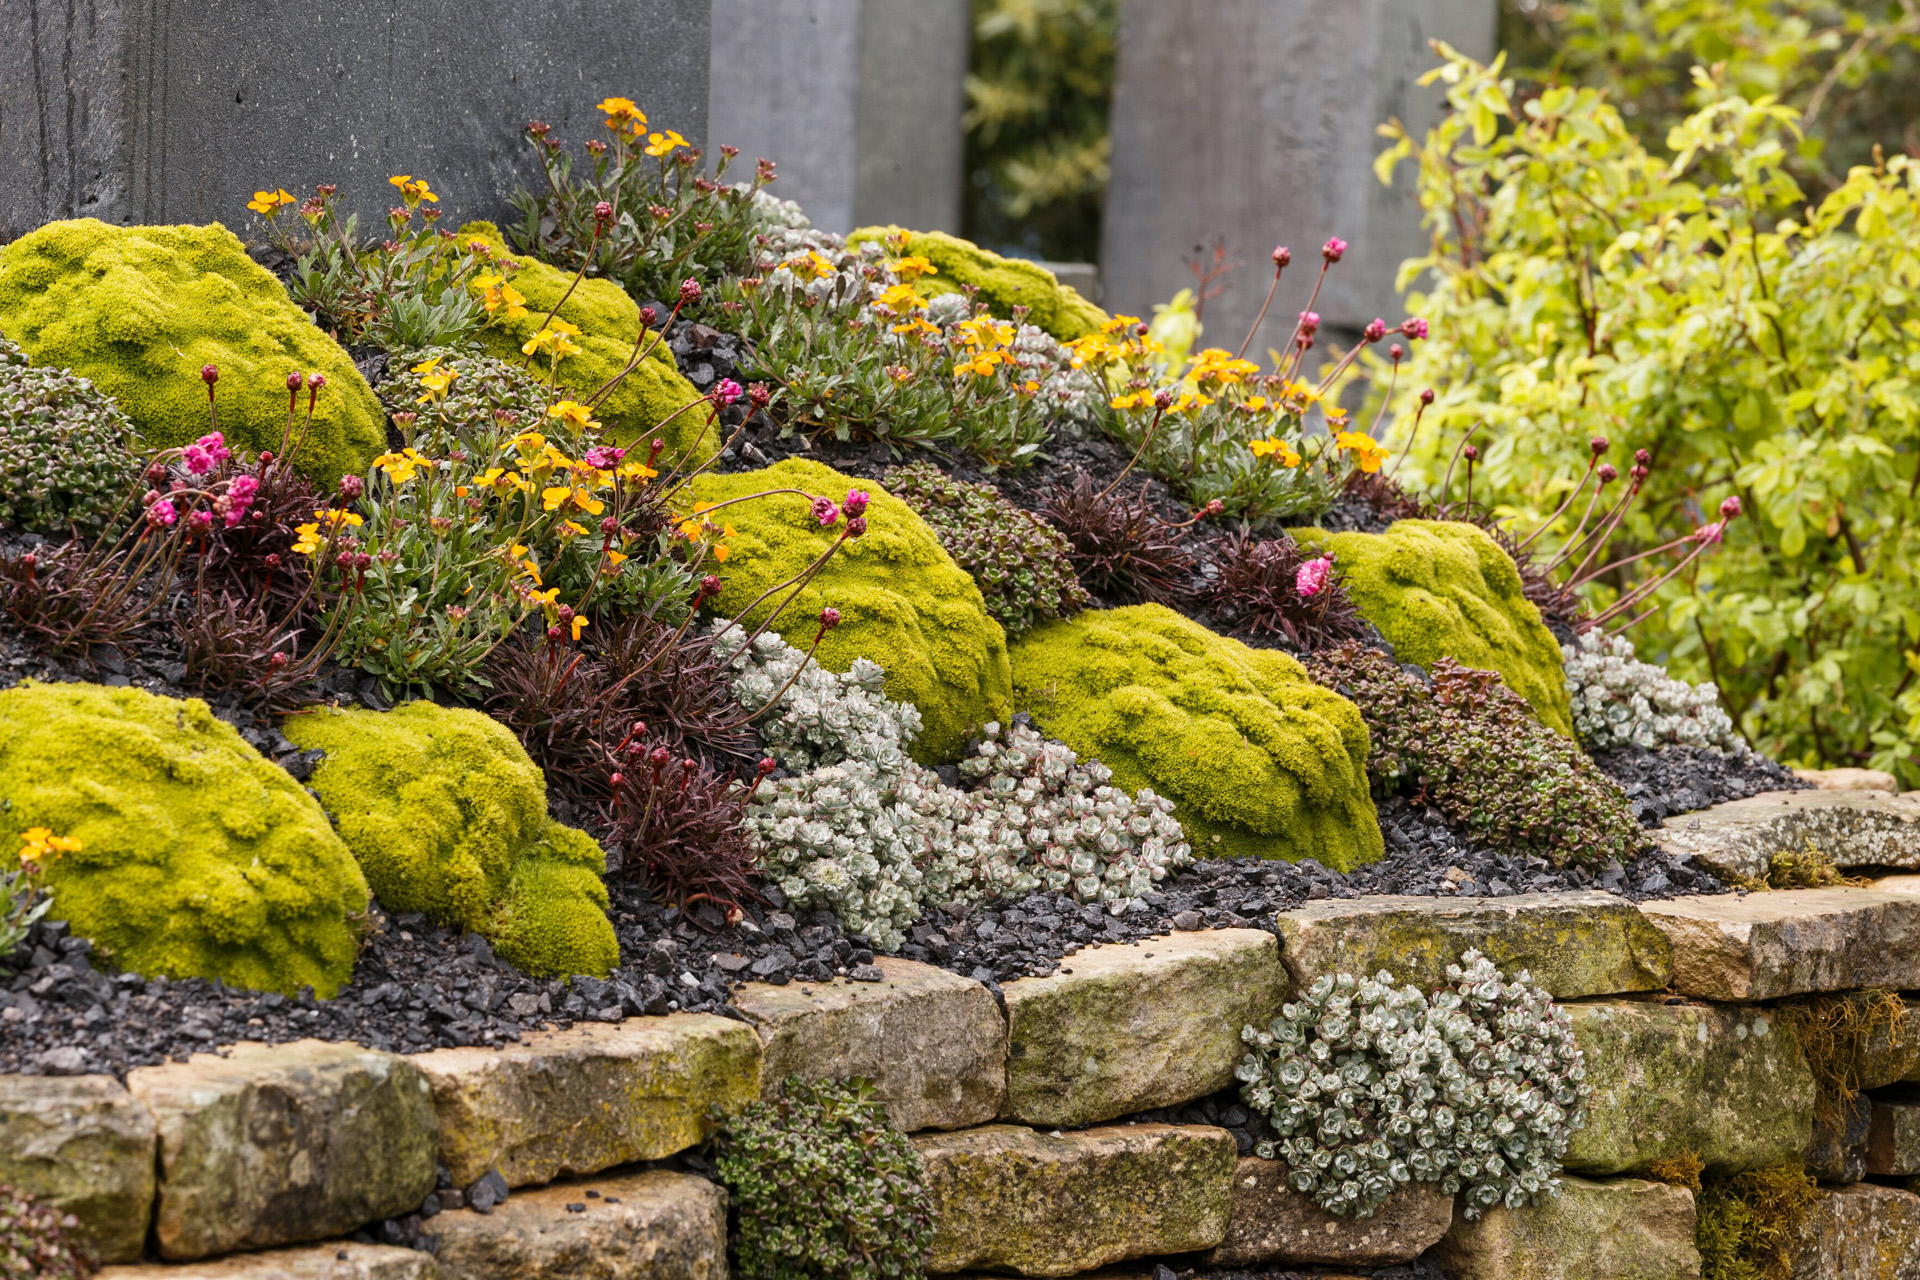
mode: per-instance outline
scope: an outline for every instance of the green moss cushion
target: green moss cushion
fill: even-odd
[[[840,502],[851,487],[871,492],[867,535],[844,546],[778,619],[774,629],[803,650],[812,643],[823,606],[839,609],[843,622],[826,636],[816,657],[829,671],[846,672],[856,657],[865,657],[886,669],[886,695],[919,708],[925,726],[912,751],[924,764],[958,759],[968,738],[988,722],[1005,717],[1011,684],[1004,632],[989,614],[975,581],[952,560],[926,522],[874,482],[850,478],[816,462],[791,458],[762,471],[698,478],[692,487],[699,501],[715,502],[772,489],[793,488]],[[725,589],[712,608],[730,617],[774,584],[792,577],[824,552],[841,530],[821,528],[801,496],[783,494],[730,506],[714,515],[737,528],[723,574]]]
[[[492,223],[474,222],[461,228],[462,240],[482,238],[521,265],[510,282],[526,299],[527,314],[513,320],[496,320],[481,331],[480,344],[487,354],[517,364],[527,363],[522,345],[539,331],[553,307],[565,296],[557,318],[579,327],[578,352],[561,360],[557,372],[561,395],[585,400],[621,371],[632,356],[640,327],[639,306],[616,283],[603,279],[583,279],[567,295],[575,276],[530,257],[511,256]],[[719,449],[721,435],[710,406],[697,406],[672,415],[703,397],[679,372],[671,352],[660,342],[595,411],[614,441],[623,445],[659,437],[667,443],[662,457],[671,463],[691,450],[694,461],[703,461]],[[548,376],[548,356],[537,355],[529,370],[544,383]]]
[[[118,967],[150,976],[203,977],[250,989],[295,993],[305,984],[327,998],[349,979],[358,946],[354,920],[368,909],[367,881],[319,806],[286,772],[262,757],[201,701],[163,698],[138,689],[30,682],[0,694],[0,864],[16,867],[21,832],[38,826],[81,841],[83,847],[45,863],[45,880],[53,900],[50,917],[64,920]]]
[[[326,709],[290,718],[284,732],[300,747],[326,751],[310,782],[362,867],[377,899],[391,911],[421,911],[440,924],[478,932],[506,959],[535,976],[605,975],[618,961],[617,941],[605,911],[604,854],[591,837],[549,819],[544,776],[507,728],[477,712],[415,701],[386,712]]]
[[[1443,655],[1468,667],[1496,671],[1512,690],[1524,697],[1542,723],[1564,734],[1572,735],[1571,710],[1559,645],[1525,594],[1514,562],[1484,530],[1466,523],[1403,519],[1380,534],[1293,530],[1296,540],[1327,548],[1345,573],[1347,589],[1360,613],[1378,628],[1401,660],[1427,666]]]
[[[974,285],[995,316],[1008,320],[1016,304],[1029,307],[1028,322],[1064,342],[1098,331],[1108,318],[1107,314],[1036,262],[1006,258],[945,232],[907,232],[895,226],[856,229],[848,243],[867,241],[884,244],[889,236],[906,234],[906,254],[924,256],[936,266],[939,274],[920,278],[915,287],[926,297],[959,292],[962,285]]]
[[[1365,772],[1370,739],[1356,706],[1313,682],[1299,663],[1278,651],[1254,649],[1215,634],[1159,605],[1143,605],[1083,614],[1040,626],[1011,649],[1017,703],[1053,736],[1113,769],[1115,786],[1130,792],[1146,785],[1172,800],[1197,856],[1311,857],[1342,870],[1380,858],[1384,847]]]
[[[35,365],[70,368],[114,397],[149,447],[178,447],[208,432],[210,422],[202,366],[217,365],[219,424],[230,444],[251,452],[281,448],[287,417],[286,377],[295,370],[326,375],[311,429],[299,455],[300,470],[329,487],[343,472],[361,472],[385,447],[385,414],[346,352],[290,301],[276,277],[249,259],[237,237],[220,225],[124,227],[85,219],[50,223],[0,249],[0,330],[22,347]]]

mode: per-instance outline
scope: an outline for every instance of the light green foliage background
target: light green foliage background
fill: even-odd
[[[478,712],[414,700],[389,711],[322,709],[290,718],[284,730],[297,745],[327,752],[310,780],[382,905],[391,911],[422,911],[439,924],[480,933],[505,958],[535,976],[605,975],[618,961],[618,945],[608,916],[603,853],[591,838],[548,817],[545,778],[507,727]]]
[[[1366,775],[1369,735],[1355,705],[1312,682],[1299,662],[1275,650],[1255,649],[1219,636],[1157,604],[1112,610],[1090,610],[1037,628],[1012,648],[1016,705],[1031,714],[1047,734],[1113,769],[1113,786],[1131,793],[1145,786],[1172,800],[1197,857],[1256,856],[1296,861],[1309,856],[1340,870],[1380,858],[1384,847]]]
[[[1400,387],[1439,389],[1405,478],[1438,480],[1463,431],[1484,422],[1475,496],[1517,515],[1522,530],[1553,509],[1585,470],[1589,438],[1605,434],[1623,472],[1637,447],[1652,453],[1654,475],[1617,543],[1624,552],[1650,548],[1714,520],[1722,498],[1737,494],[1747,509],[1722,546],[1661,592],[1658,611],[1633,633],[1642,653],[1688,681],[1717,680],[1729,708],[1754,744],[1790,764],[1873,765],[1920,783],[1914,752],[1920,736],[1920,594],[1914,575],[1920,470],[1920,312],[1920,169],[1903,157],[1856,169],[1811,208],[1791,169],[1800,144],[1795,111],[1700,71],[1694,83],[1706,105],[1649,149],[1606,95],[1590,88],[1522,86],[1503,71],[1455,58],[1443,71],[1452,112],[1427,140],[1401,139],[1381,163],[1416,157],[1435,248],[1411,310],[1432,322],[1433,340],[1416,344]],[[1598,584],[1598,600],[1643,577],[1639,569]]]
[[[138,689],[28,682],[0,694],[0,798],[0,865],[16,867],[20,832],[39,825],[83,844],[45,864],[43,879],[53,899],[50,918],[69,921],[74,935],[92,939],[116,967],[150,976],[203,977],[246,988],[294,994],[305,984],[326,999],[348,980],[358,947],[355,920],[368,909],[368,883],[318,805],[284,769],[261,756],[201,701],[163,698]]]

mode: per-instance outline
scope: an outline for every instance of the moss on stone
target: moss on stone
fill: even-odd
[[[1220,636],[1156,604],[1080,614],[1036,629],[1011,649],[1016,702],[1053,736],[1113,769],[1114,785],[1129,791],[1146,786],[1171,799],[1198,857],[1255,855],[1294,861],[1308,857],[1342,870],[1380,858],[1384,849],[1366,773],[1368,734],[1355,705],[1312,682],[1299,662],[1277,651],[1254,649]]]
[[[988,613],[978,586],[947,554],[936,535],[914,511],[873,482],[851,478],[814,461],[789,459],[759,472],[702,476],[692,485],[697,500],[716,502],[774,489],[798,489],[839,502],[852,487],[872,493],[866,536],[849,541],[779,617],[774,629],[802,650],[812,643],[823,606],[838,609],[842,620],[822,641],[816,660],[829,670],[843,673],[861,656],[885,668],[887,696],[918,707],[925,726],[912,751],[924,764],[958,759],[968,738],[990,721],[1006,717],[1011,683],[1004,632]],[[712,607],[731,617],[770,587],[797,574],[825,551],[841,529],[822,529],[802,496],[782,494],[726,507],[721,515],[737,529],[723,573],[724,589]],[[757,621],[787,593],[782,592],[749,617]]]
[[[1571,709],[1560,648],[1532,603],[1525,598],[1519,573],[1510,557],[1481,528],[1465,523],[1402,519],[1382,534],[1330,533],[1315,529],[1292,530],[1295,540],[1329,550],[1344,573],[1346,590],[1363,616],[1380,630],[1402,661],[1428,666],[1443,655],[1470,667],[1493,671],[1528,703],[1543,724],[1571,737]]]
[[[54,901],[49,916],[66,921],[118,967],[148,976],[203,977],[250,989],[295,994],[304,984],[329,997],[349,978],[358,946],[353,920],[368,908],[367,882],[319,806],[286,772],[262,757],[200,700],[174,700],[131,688],[29,682],[0,694],[0,698],[0,865],[15,867],[23,830],[44,826],[83,845],[46,863],[44,879]]]
[[[1696,1244],[1700,1252],[1702,1280],[1786,1280],[1794,1274],[1805,1225],[1819,1195],[1816,1181],[1798,1162],[1788,1162],[1704,1182],[1697,1199]]]
[[[1109,316],[1038,263],[1004,257],[945,232],[911,232],[896,226],[859,228],[849,238],[849,244],[868,241],[885,245],[892,252],[889,236],[906,236],[903,254],[925,256],[939,271],[916,282],[916,289],[925,297],[959,292],[964,285],[974,285],[994,316],[1010,320],[1014,305],[1029,307],[1027,321],[1064,342],[1098,331]]]
[[[503,957],[534,976],[605,975],[617,962],[617,941],[605,911],[604,854],[589,836],[549,818],[544,777],[508,729],[478,712],[415,701],[386,712],[327,709],[290,719],[285,732],[298,746],[327,752],[310,781],[361,866],[376,898],[391,911],[422,911],[439,924],[480,933]]]
[[[585,401],[627,366],[640,328],[639,306],[612,280],[587,278],[574,285],[574,276],[531,257],[510,254],[494,224],[474,221],[461,228],[462,240],[486,239],[500,255],[520,264],[511,284],[526,298],[527,315],[489,323],[478,336],[484,353],[515,364],[527,363],[522,344],[538,332],[558,302],[557,318],[578,327],[578,352],[560,361],[557,372],[561,393]],[[672,353],[659,342],[595,411],[613,440],[621,445],[660,437],[667,445],[662,457],[671,463],[691,450],[694,461],[704,461],[719,449],[721,434],[710,406],[686,408],[703,397],[679,372]],[[530,371],[545,383],[549,370],[544,356],[534,358]]]
[[[301,471],[327,486],[344,473],[362,471],[385,446],[385,414],[346,352],[293,304],[276,278],[249,258],[239,240],[222,226],[114,226],[90,218],[48,224],[0,249],[0,328],[38,365],[69,368],[115,398],[149,448],[177,447],[209,431],[208,400],[201,367],[217,365],[219,425],[230,443],[249,452],[281,448],[287,417],[286,377],[291,371],[318,372],[328,378],[298,460]]]

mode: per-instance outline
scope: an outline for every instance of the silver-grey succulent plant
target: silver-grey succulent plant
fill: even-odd
[[[747,632],[720,622],[716,627],[716,653],[732,665],[734,695],[747,711],[758,714],[784,686],[776,713],[760,716],[754,721],[771,755],[786,769],[796,771],[850,761],[865,762],[884,774],[898,773],[908,760],[907,749],[922,727],[920,712],[911,704],[894,702],[884,696],[884,669],[869,660],[857,657],[844,675],[826,670],[772,631],[764,632],[747,645]]]
[[[1242,1029],[1250,1051],[1235,1071],[1247,1103],[1267,1116],[1278,1137],[1256,1145],[1256,1155],[1286,1162],[1290,1186],[1334,1214],[1368,1216],[1402,1183],[1427,1181],[1447,1193],[1463,1192],[1462,1211],[1470,1220],[1497,1206],[1517,1208],[1558,1192],[1558,1171],[1590,1090],[1569,1019],[1524,971],[1509,981],[1477,950],[1446,970],[1450,984],[1429,998],[1412,986],[1394,987],[1391,974],[1322,976],[1264,1030]]]
[[[1632,644],[1622,637],[1606,638],[1596,629],[1581,635],[1578,645],[1565,652],[1564,663],[1576,732],[1591,749],[1601,750],[1632,745],[1654,750],[1671,744],[1704,747],[1726,754],[1747,750],[1728,715],[1721,707],[1714,683],[1690,685],[1671,676],[1662,667],[1637,660]]]

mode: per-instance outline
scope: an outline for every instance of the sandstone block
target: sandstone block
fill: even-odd
[[[1560,1196],[1520,1210],[1493,1209],[1475,1223],[1459,1219],[1439,1245],[1439,1260],[1452,1280],[1698,1280],[1702,1263],[1695,1245],[1696,1210],[1691,1193],[1683,1188],[1632,1179],[1593,1181],[1564,1177]]]
[[[709,1106],[736,1109],[760,1096],[760,1045],[752,1028],[727,1018],[701,1014],[670,1014],[532,1035],[520,1043],[499,1048],[470,1047],[436,1050],[410,1059],[431,1087],[441,1133],[440,1158],[461,1187],[496,1168],[511,1187],[543,1182],[565,1174],[590,1174],[622,1163],[661,1158],[704,1140],[712,1131]]]
[[[1081,1125],[1197,1098],[1227,1085],[1244,1051],[1240,1033],[1244,1025],[1263,1026],[1276,1015],[1288,988],[1275,937],[1260,930],[1236,929],[1183,933],[1133,944],[1094,947],[1070,958],[1054,977],[1017,979],[1003,988],[1010,1033],[1005,1117],[1038,1125]]]
[[[1271,1261],[1292,1264],[1379,1266],[1413,1261],[1445,1236],[1453,1220],[1453,1197],[1420,1183],[1400,1187],[1371,1217],[1335,1217],[1286,1185],[1283,1162],[1243,1156],[1235,1165],[1226,1239],[1206,1256],[1215,1266],[1236,1266]]]
[[[1863,1183],[1822,1189],[1801,1235],[1791,1280],[1920,1280],[1920,1197],[1894,1188]]]
[[[903,1131],[961,1128],[988,1122],[998,1116],[1006,1100],[1007,1025],[991,993],[981,984],[929,965],[883,956],[874,961],[885,976],[884,982],[776,986],[756,983],[735,994],[734,1004],[752,1020],[763,1046],[762,1088],[770,1093],[792,1073],[810,1081],[861,1076],[874,1082],[893,1125]]]
[[[453,1280],[431,1254],[404,1248],[336,1241],[317,1245],[244,1254],[177,1265],[113,1266],[100,1271],[98,1280]]]
[[[1644,914],[1673,946],[1672,989],[1690,997],[1719,1001],[1758,1001],[1800,994],[1877,987],[1904,989],[1920,988],[1920,897],[1849,887],[1834,887],[1681,898],[1642,904]]]
[[[913,1139],[925,1163],[927,1183],[935,1208],[936,1233],[929,1269],[936,1274],[978,1267],[1030,1276],[1069,1276],[1123,1260],[1213,1248],[1225,1237],[1236,1152],[1231,1134],[1211,1127],[1142,1124],[1048,1134],[1013,1125],[995,1125],[954,1133],[924,1134]]]
[[[406,1058],[345,1044],[306,1041],[281,1045],[238,1044],[222,1056],[200,1053],[187,1062],[130,1071],[127,1086],[155,1115],[159,1137],[159,1191],[154,1228],[163,1258],[188,1259],[326,1238],[416,1208],[434,1185],[437,1128],[427,1082]]]
[[[1662,1004],[1634,1001],[1600,1001],[1566,1005],[1594,1092],[1586,1107],[1586,1126],[1574,1134],[1565,1164],[1571,1172],[1610,1174],[1646,1170],[1653,1161],[1692,1151],[1713,1171],[1737,1171],[1802,1156],[1812,1138],[1814,1079],[1800,1046],[1767,1009]]]
[[[155,1124],[149,1110],[111,1076],[43,1077],[0,1075],[0,1181],[25,1191],[62,1212],[75,1215],[105,1261],[122,1261],[139,1257],[151,1218],[155,1187]]]
[[[663,1170],[563,1183],[517,1194],[485,1216],[465,1209],[439,1215],[430,1224],[441,1237],[439,1261],[452,1280],[726,1280],[727,1197],[722,1187],[695,1176]]]
[[[1920,794],[1893,795],[1873,790],[1813,790],[1786,792],[1768,792],[1667,819],[1662,827],[1647,834],[1669,852],[1689,855],[1720,874],[1737,879],[1761,878],[1766,872],[1774,854],[1805,851],[1809,844],[1841,866],[1878,866],[1920,869]]]
[[[1793,771],[1798,778],[1812,784],[1816,789],[1844,791],[1869,790],[1897,794],[1900,789],[1894,775],[1885,771],[1856,768],[1835,768],[1831,769],[1797,769]]]
[[[1805,1157],[1806,1171],[1822,1182],[1844,1183],[1860,1181],[1867,1174],[1867,1151],[1874,1103],[1867,1095],[1859,1094],[1847,1102],[1816,1106],[1813,1137]]]
[[[1920,1176],[1920,1101],[1873,1099],[1871,1105],[1867,1136],[1865,1169],[1867,1173],[1885,1176]]]
[[[1454,900],[1407,896],[1321,900],[1278,915],[1283,961],[1296,985],[1304,988],[1320,975],[1347,972],[1360,976],[1389,970],[1398,981],[1429,990],[1446,983],[1446,968],[1476,947],[1511,977],[1524,968],[1555,999],[1661,990],[1668,982],[1669,956],[1666,941],[1630,902],[1605,892],[1572,892]]]

